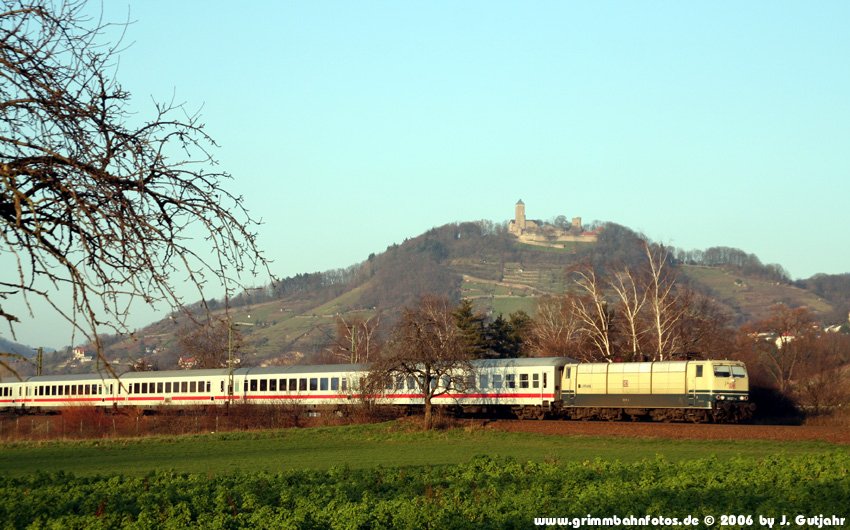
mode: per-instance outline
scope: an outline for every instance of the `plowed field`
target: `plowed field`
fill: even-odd
[[[606,436],[703,440],[769,440],[820,441],[844,444],[850,444],[850,428],[839,426],[825,426],[749,425],[727,425],[671,423],[591,422],[569,421],[535,421],[499,420],[488,423],[488,428],[514,432],[523,432],[562,436]]]

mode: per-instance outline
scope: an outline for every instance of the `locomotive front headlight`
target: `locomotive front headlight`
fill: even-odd
[[[744,401],[748,400],[748,396],[740,396],[739,400]]]
[[[717,399],[720,400],[725,400],[725,396],[723,395],[719,395]]]

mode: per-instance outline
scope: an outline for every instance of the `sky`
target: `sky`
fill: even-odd
[[[430,228],[452,222],[485,219],[501,222],[513,217],[514,203],[523,199],[529,219],[549,219],[558,215],[620,223],[660,242],[686,249],[731,246],[756,254],[764,263],[780,263],[795,278],[850,271],[850,3],[845,1],[801,2],[489,2],[293,2],[141,1],[111,0],[90,6],[110,21],[130,20],[116,77],[133,94],[132,107],[142,118],[156,100],[176,99],[201,112],[209,133],[221,146],[215,154],[253,215],[264,220],[258,239],[277,277],[349,266]],[[67,332],[46,332],[42,321],[18,329],[21,343],[67,345]],[[136,319],[141,326],[163,316],[142,308]]]

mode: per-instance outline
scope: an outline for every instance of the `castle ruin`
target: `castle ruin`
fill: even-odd
[[[515,218],[509,222],[508,230],[522,242],[529,244],[559,248],[563,248],[565,242],[596,242],[599,234],[595,231],[585,231],[582,226],[581,217],[573,217],[571,223],[568,228],[558,226],[538,220],[530,220],[526,218],[525,203],[520,199],[515,206]]]

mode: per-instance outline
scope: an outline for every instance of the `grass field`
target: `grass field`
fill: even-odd
[[[674,463],[713,456],[723,461],[737,457],[752,458],[774,455],[850,454],[850,448],[826,443],[751,441],[698,441],[575,436],[570,437],[501,432],[476,426],[429,432],[418,431],[406,422],[390,422],[381,424],[293,429],[248,433],[224,433],[175,437],[64,442],[18,443],[0,446],[0,475],[23,476],[42,471],[63,471],[83,476],[118,474],[140,476],[156,471],[170,470],[180,473],[224,474],[235,472],[306,470],[326,470],[336,466],[346,466],[353,469],[461,464],[479,455],[514,458],[519,461],[582,462],[600,458],[607,461],[635,462],[660,456]]]

